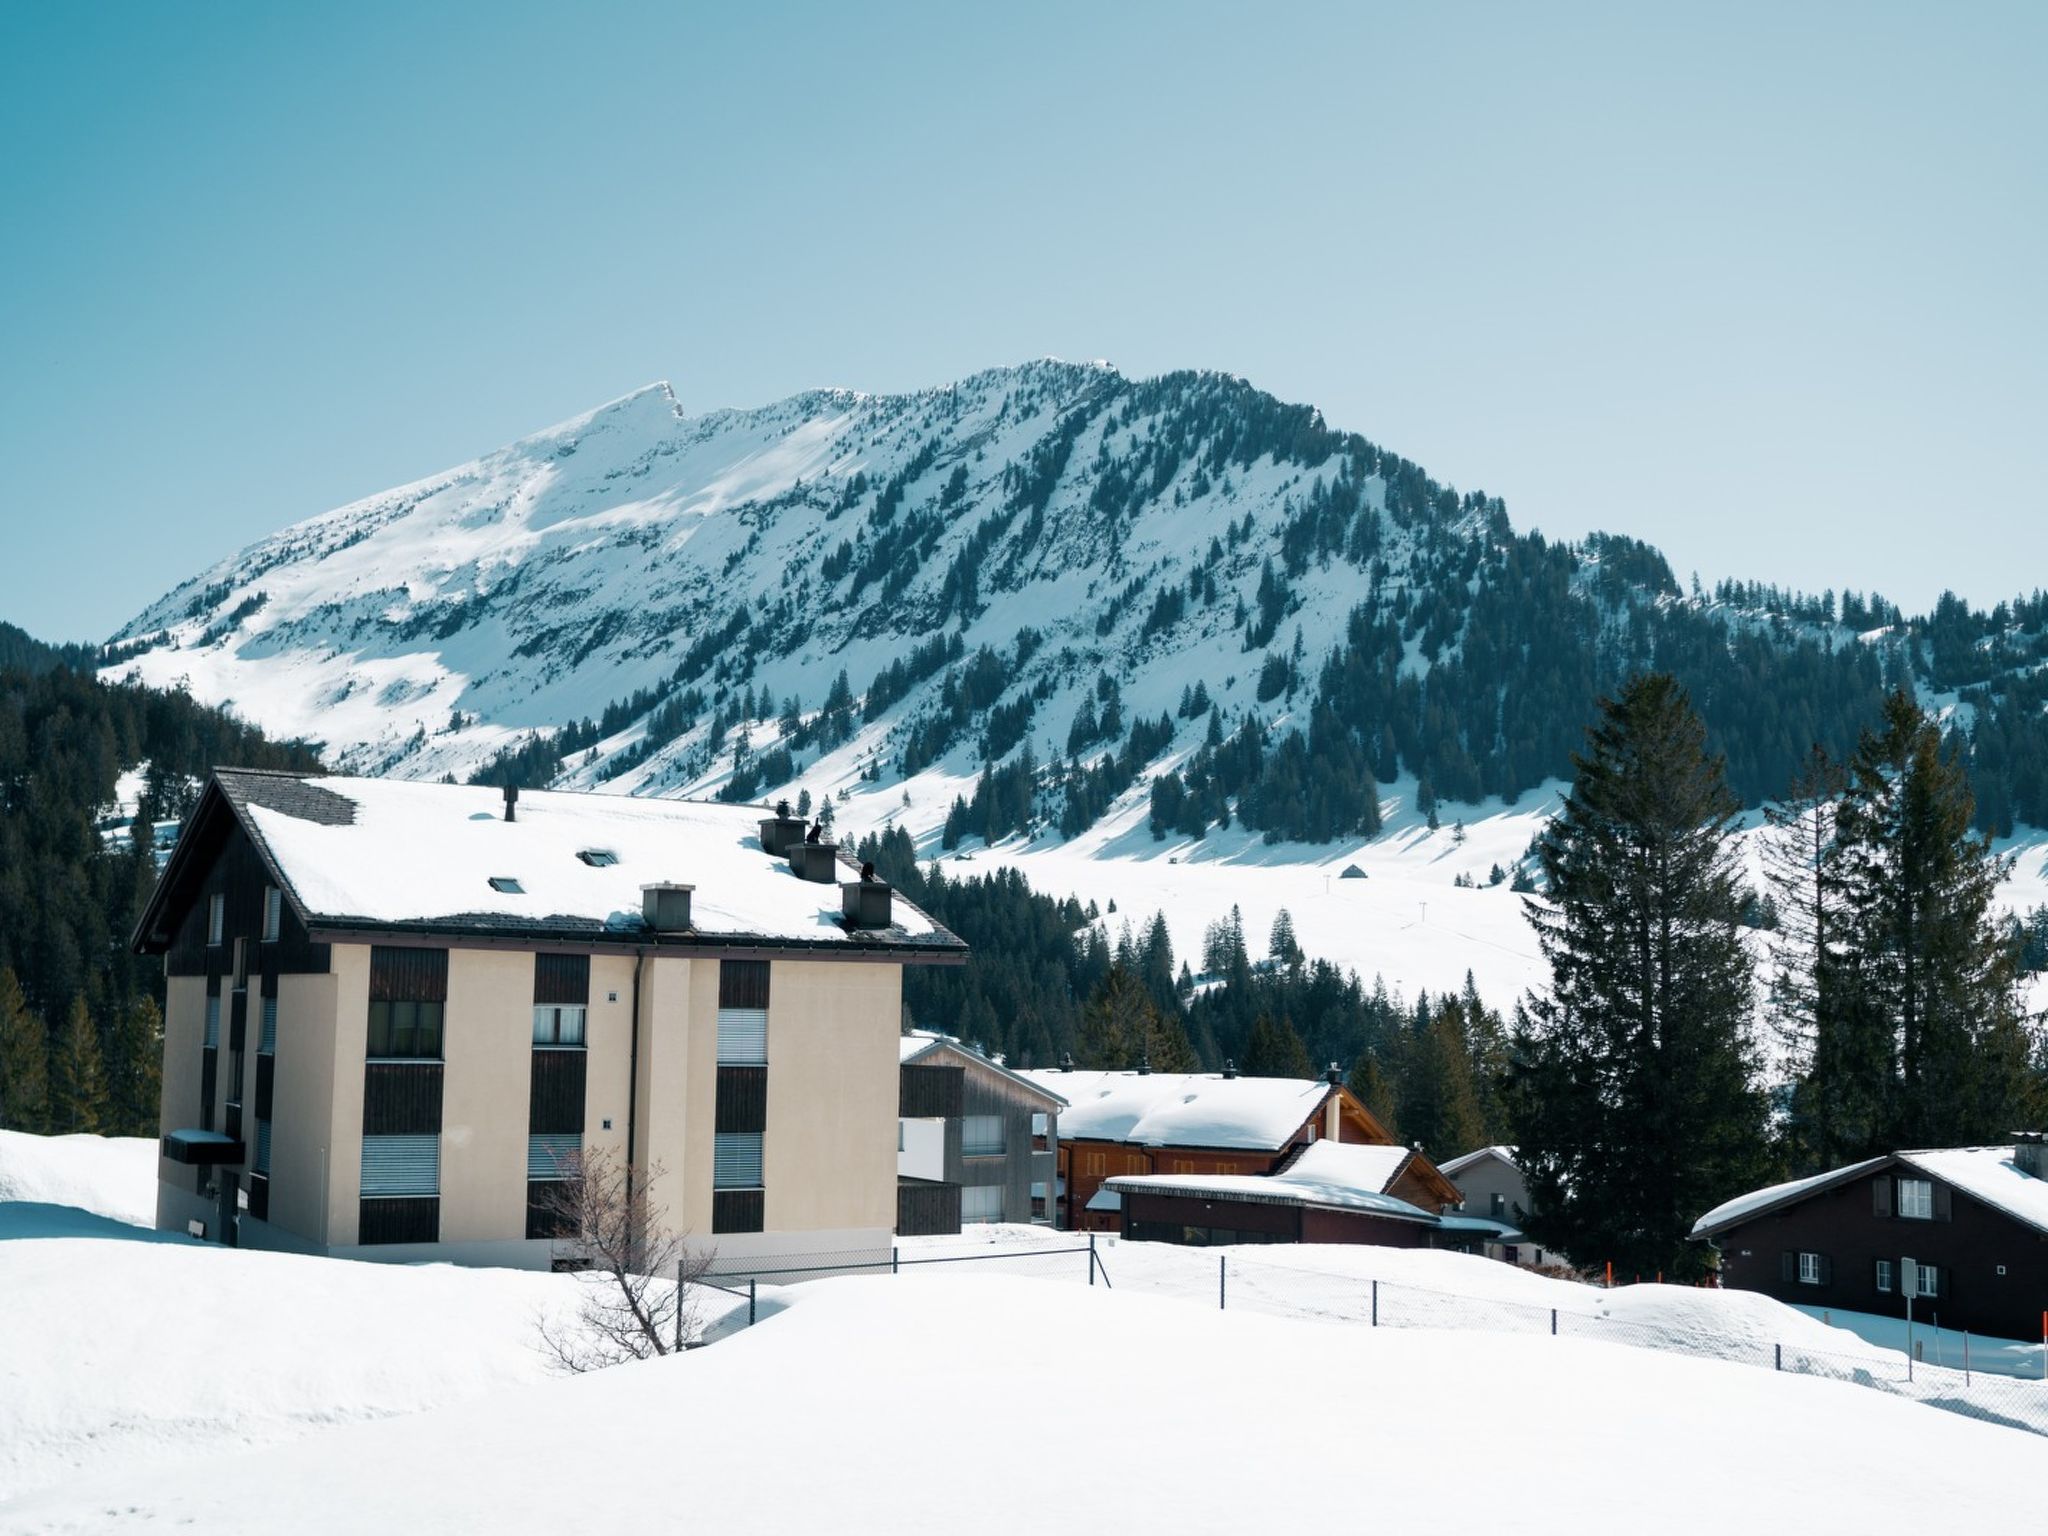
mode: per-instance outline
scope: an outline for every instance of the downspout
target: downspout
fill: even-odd
[[[642,974],[648,951],[643,947],[636,950],[631,996],[631,1022],[629,1056],[629,1087],[625,1167],[626,1187],[629,1203],[633,1195],[635,1184],[635,1161],[637,1149],[637,1086],[641,1024]]]

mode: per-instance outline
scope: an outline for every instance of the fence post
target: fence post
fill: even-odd
[[[1550,1332],[1553,1337],[1557,1336],[1558,1332],[1558,1312],[1556,1308],[1552,1308],[1550,1315]]]
[[[675,1330],[674,1349],[679,1354],[683,1347],[684,1286],[685,1257],[679,1257],[677,1263],[677,1295],[675,1299]]]
[[[748,1327],[753,1326],[756,1320],[757,1286],[757,1279],[750,1277],[748,1291]]]
[[[1962,1336],[1963,1363],[1966,1380],[1966,1387],[1970,1385],[1970,1373],[1971,1369],[1969,1333],[1964,1329]]]
[[[1782,1353],[1782,1342],[1774,1344],[1774,1369],[1781,1372],[1783,1368]]]
[[[1378,1310],[1379,1282],[1375,1278],[1371,1283],[1371,1326],[1378,1327]]]
[[[1095,1282],[1096,1253],[1095,1234],[1091,1231],[1088,1238],[1089,1285],[1093,1286]]]
[[[1227,1310],[1227,1256],[1219,1253],[1219,1310]]]
[[[900,1274],[899,1251],[897,1246],[892,1243],[891,1258],[891,1267],[892,1275]]]

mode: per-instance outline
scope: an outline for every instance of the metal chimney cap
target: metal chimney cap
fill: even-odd
[[[640,888],[643,892],[672,891],[681,891],[690,892],[695,890],[694,884],[678,882],[657,881],[642,884]]]

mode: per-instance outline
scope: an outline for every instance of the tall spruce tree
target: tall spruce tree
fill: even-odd
[[[1837,815],[1832,881],[1840,904],[1840,923],[1822,942],[1821,1042],[1799,1092],[1813,1122],[1818,1159],[1832,1164],[1890,1149],[1980,1143],[2030,1121],[2039,1106],[2040,1084],[2016,990],[2018,958],[1992,902],[2007,865],[1994,855],[1988,838],[1971,832],[1974,803],[1964,770],[1934,723],[1903,688],[1886,699],[1882,730],[1863,734]]]
[[[1475,1082],[1464,1005],[1457,996],[1440,999],[1414,1039],[1400,1097],[1402,1134],[1409,1142],[1419,1142],[1432,1158],[1440,1162],[1486,1144],[1487,1132]]]
[[[109,1039],[107,1055],[108,1101],[107,1131],[117,1135],[152,1135],[158,1126],[162,1049],[162,1016],[153,998],[144,994],[119,1013]]]
[[[109,1101],[97,1032],[84,996],[75,996],[57,1043],[52,1086],[53,1118],[59,1131],[93,1133],[103,1129]]]
[[[1165,1015],[1154,1002],[1145,985],[1127,965],[1114,963],[1092,995],[1082,1015],[1079,1033],[1081,1065],[1097,1069],[1128,1070],[1143,1065],[1156,1072],[1191,1072],[1199,1069],[1199,1061],[1178,1018]]]
[[[30,1009],[13,969],[0,965],[0,1127],[25,1132],[43,1132],[49,1128],[49,1070],[47,1029],[43,1020]]]
[[[1347,1079],[1347,1088],[1367,1109],[1389,1135],[1399,1139],[1401,1131],[1398,1121],[1398,1101],[1393,1083],[1376,1054],[1368,1051],[1358,1058]]]
[[[1269,1014],[1261,1013],[1253,1023],[1240,1067],[1244,1076],[1305,1079],[1315,1076],[1315,1071],[1303,1042],[1291,1021],[1283,1017],[1277,1021]]]
[[[1567,802],[1543,834],[1540,852],[1551,899],[1524,903],[1551,972],[1550,986],[1533,994],[1519,1023],[1510,1112],[1534,1207],[1529,1235],[1589,1266],[1611,1260],[1624,1273],[1692,1275],[1704,1269],[1705,1253],[1685,1240],[1696,1217],[1716,1203],[1757,1184],[1765,1173],[1766,1112],[1749,1038],[1753,977],[1738,930],[1744,897],[1729,836],[1737,805],[1725,785],[1722,763],[1705,752],[1703,725],[1674,678],[1638,675],[1602,706]]]

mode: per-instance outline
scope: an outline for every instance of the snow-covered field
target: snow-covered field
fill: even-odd
[[[1026,1251],[1013,1262],[905,1267],[901,1275],[819,1281],[778,1291],[757,1326],[682,1356],[581,1378],[561,1378],[535,1349],[535,1319],[569,1304],[569,1277],[442,1266],[386,1266],[227,1250],[121,1223],[145,1212],[149,1142],[0,1135],[0,1388],[0,1532],[95,1532],[176,1524],[211,1532],[485,1529],[508,1533],[625,1522],[657,1530],[681,1521],[727,1532],[1101,1529],[1232,1533],[1269,1529],[1304,1474],[1365,1490],[1389,1529],[1498,1530],[1500,1509],[1389,1468],[1449,1467],[1482,1446],[1498,1485],[1515,1488],[1515,1530],[1548,1533],[1640,1524],[1645,1509],[1668,1531],[1724,1530],[1727,1493],[1755,1497],[1809,1530],[1861,1529],[1886,1516],[1938,1530],[1989,1529],[2048,1468],[2048,1440],[1941,1413],[1862,1388],[1694,1356],[1787,1344],[1883,1358],[1883,1350],[1759,1296],[1650,1285],[1603,1291],[1456,1254],[1352,1247],[1197,1250],[1103,1241],[1104,1284],[1090,1286],[1075,1235],[1008,1227],[904,1245],[917,1256]],[[1000,1418],[1001,1463],[916,1448],[968,1402]],[[1582,1321],[1555,1337],[1523,1324],[1552,1306]],[[1916,1477],[1887,1479],[1894,1446],[1915,1445]],[[1075,1446],[1075,1422],[1116,1425],[1112,1439]],[[1360,1326],[1375,1278],[1390,1327]],[[1230,1309],[1216,1308],[1219,1256],[1229,1269]]]

